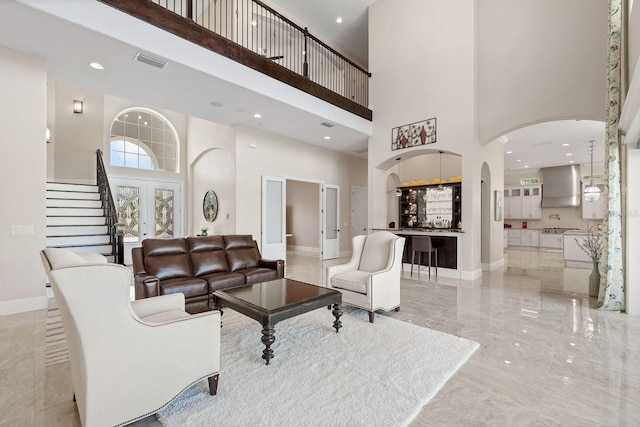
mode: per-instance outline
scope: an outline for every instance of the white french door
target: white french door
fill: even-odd
[[[286,181],[284,177],[274,177],[262,176],[261,224],[261,247],[262,257],[268,259],[279,259],[286,260]]]
[[[339,258],[340,254],[340,224],[339,209],[340,211],[339,197],[340,189],[338,185],[324,184],[322,186],[322,260]]]
[[[362,187],[352,186],[351,205],[351,237],[358,235],[367,234],[367,213],[368,209],[367,204],[367,187]]]
[[[112,194],[118,215],[118,222],[124,224],[124,261],[127,265],[132,263],[131,252],[132,248],[141,246],[142,239],[151,238],[167,238],[180,237],[182,233],[181,202],[181,184],[177,182],[153,181],[123,178],[110,178],[110,185]]]

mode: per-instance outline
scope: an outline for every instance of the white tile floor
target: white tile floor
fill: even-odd
[[[506,253],[506,267],[494,272],[485,272],[481,281],[473,283],[440,278],[438,283],[428,282],[425,274],[419,281],[405,273],[402,282],[402,305],[400,311],[383,314],[389,316],[477,341],[482,346],[460,370],[423,409],[413,422],[413,426],[530,426],[636,426],[640,424],[640,320],[620,313],[605,312],[593,309],[596,300],[586,297],[589,269],[563,268],[561,253],[509,249]],[[0,426],[75,426],[79,423],[72,397],[68,361],[56,351],[55,312],[49,316],[43,311],[0,317]],[[323,280],[323,266],[315,257],[291,255],[288,259],[287,276],[319,285]],[[154,418],[150,417],[134,425],[158,425]]]

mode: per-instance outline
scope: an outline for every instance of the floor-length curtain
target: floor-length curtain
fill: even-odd
[[[605,194],[606,213],[604,222],[606,257],[602,271],[604,280],[600,290],[598,303],[597,307],[606,310],[623,310],[625,306],[625,294],[622,253],[621,179],[620,144],[618,129],[618,124],[620,113],[621,91],[621,46],[622,14],[622,0],[609,0],[609,17],[607,87],[607,113],[605,155]]]

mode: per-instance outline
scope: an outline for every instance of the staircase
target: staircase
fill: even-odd
[[[97,185],[93,185],[66,183],[48,182],[46,191],[47,197],[47,218],[46,222],[47,228],[47,234],[46,243],[47,247],[65,248],[77,253],[96,252],[107,256],[110,262],[115,262],[107,221]]]

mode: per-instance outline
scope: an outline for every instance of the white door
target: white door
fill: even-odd
[[[339,196],[339,186],[335,185],[323,184],[322,189],[322,260],[339,258],[340,250],[339,243],[340,239]]]
[[[352,186],[351,205],[351,237],[358,235],[367,234],[367,188],[363,187]]]
[[[262,257],[266,259],[279,259],[286,260],[286,180],[282,177],[272,177],[262,176],[261,236],[261,247]]]
[[[124,224],[124,262],[128,265],[132,263],[131,252],[132,248],[141,246],[142,239],[151,238],[170,238],[182,236],[181,223],[181,186],[180,182],[147,181],[123,178],[111,178],[110,182],[112,194],[118,215],[118,222]]]

